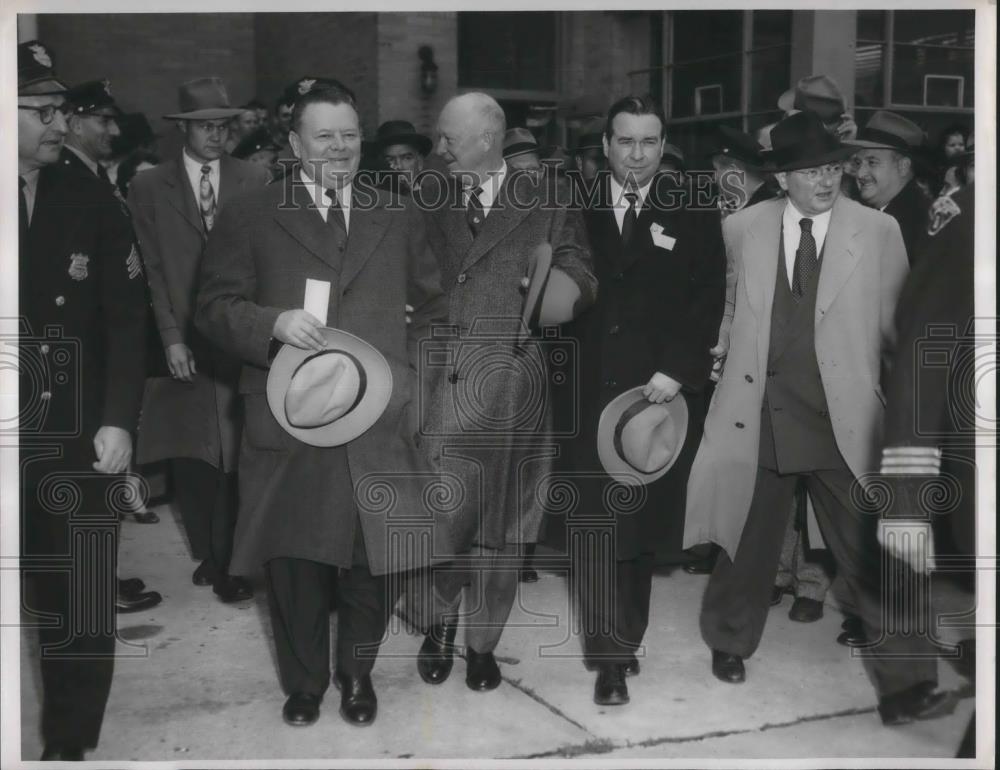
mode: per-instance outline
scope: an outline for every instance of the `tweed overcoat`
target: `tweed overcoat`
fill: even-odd
[[[889,216],[840,196],[835,202],[823,250],[815,315],[815,349],[837,445],[851,472],[859,479],[878,470],[885,399],[882,387],[883,359],[891,349],[895,304],[909,268],[898,224]],[[734,559],[754,493],[761,427],[761,412],[766,382],[771,323],[782,217],[787,200],[782,198],[762,203],[729,216],[722,225],[726,247],[738,273],[729,353],[706,418],[703,437],[689,477],[684,545],[689,547],[708,540],[719,544]]]
[[[325,223],[295,171],[281,182],[244,196],[224,209],[209,239],[201,275],[195,323],[210,341],[243,362],[238,388],[244,399],[245,422],[239,460],[240,502],[231,572],[245,575],[276,556],[297,558],[350,568],[354,528],[360,519],[372,574],[406,570],[431,560],[431,538],[446,536],[446,526],[437,526],[427,501],[437,479],[419,446],[415,367],[419,338],[434,319],[444,320],[445,310],[436,263],[428,248],[421,214],[406,200],[355,184],[348,235]],[[307,278],[331,283],[327,325],[347,331],[369,342],[385,356],[393,373],[393,394],[385,411],[369,430],[343,447],[313,447],[291,437],[275,420],[265,399],[268,368],[278,346],[270,335],[281,312],[303,306]],[[407,325],[405,305],[413,306],[412,324]]]
[[[540,243],[552,244],[552,265],[570,275],[581,291],[580,308],[592,303],[597,290],[585,228],[579,209],[569,208],[570,189],[546,179],[508,170],[483,227],[474,239],[468,224],[461,192],[454,184],[436,190],[429,185],[421,186],[421,202],[428,210],[428,237],[441,266],[442,284],[448,298],[448,331],[440,339],[432,360],[425,360],[425,380],[434,392],[424,432],[431,436],[442,472],[459,481],[463,497],[460,508],[462,529],[455,541],[460,553],[474,543],[500,549],[509,543],[535,543],[545,507],[546,484],[558,449],[551,436],[552,418],[550,379],[558,339],[534,337],[524,345],[518,344],[524,297],[520,281],[528,274],[531,255]]]
[[[183,343],[192,349],[197,373],[190,384],[163,376],[148,380],[137,450],[137,462],[144,463],[177,457],[197,458],[228,471],[235,471],[239,439],[239,417],[234,384],[239,371],[239,362],[206,343],[194,327],[193,320],[198,273],[205,246],[206,235],[198,205],[180,152],[169,161],[137,175],[131,183],[128,202],[147,273],[152,307],[162,346],[159,357],[170,344]],[[220,211],[248,191],[263,187],[270,177],[259,167],[224,155],[220,162],[218,205]],[[159,361],[150,362],[158,368]]]

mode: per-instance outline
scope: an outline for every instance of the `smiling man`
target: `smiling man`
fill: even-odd
[[[857,483],[878,470],[885,399],[880,386],[882,360],[888,353],[896,301],[908,271],[904,246],[895,220],[840,195],[843,161],[854,151],[832,136],[813,112],[800,112],[775,125],[768,158],[787,197],[761,203],[727,217],[724,225],[726,244],[738,269],[730,353],[706,420],[704,436],[689,479],[685,546],[712,540],[723,547],[705,593],[700,619],[702,636],[712,651],[712,673],[723,682],[738,683],[745,680],[744,659],[754,654],[761,640],[793,496],[800,481],[812,498],[819,527],[811,542],[813,548],[825,541],[864,624],[867,638],[882,640],[866,659],[877,687],[882,723],[889,725],[941,715],[949,707],[947,695],[936,691],[936,671],[925,640],[893,634],[886,623],[880,576],[895,565],[885,564],[869,515],[859,510]],[[898,628],[910,618],[892,618]]]

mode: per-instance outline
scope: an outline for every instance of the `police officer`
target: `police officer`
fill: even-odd
[[[77,760],[97,744],[113,672],[115,636],[114,588],[117,546],[117,503],[125,507],[128,486],[121,474],[127,469],[143,391],[145,300],[141,263],[127,223],[100,183],[64,169],[58,162],[67,132],[65,85],[56,78],[50,49],[36,40],[18,45],[18,133],[20,302],[21,316],[19,335],[22,567],[26,580],[25,610],[37,618],[41,651],[43,760]]]

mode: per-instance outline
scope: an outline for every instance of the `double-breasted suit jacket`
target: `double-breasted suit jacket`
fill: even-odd
[[[193,323],[198,276],[207,235],[199,207],[180,152],[170,160],[136,176],[130,187],[128,201],[147,272],[153,312],[163,349],[180,342],[192,349],[197,373],[191,383],[158,377],[146,400],[137,450],[137,460],[142,463],[177,457],[200,459],[228,472],[235,470],[239,439],[239,418],[234,388],[239,369],[238,362],[202,340]],[[244,193],[265,186],[270,178],[265,170],[252,164],[225,156],[220,159],[219,188],[216,192],[219,212]]]
[[[410,201],[355,184],[347,236],[325,222],[295,170],[279,183],[241,197],[223,210],[211,234],[202,268],[195,324],[209,340],[242,362],[238,391],[243,394],[245,418],[239,461],[240,506],[231,567],[232,574],[248,574],[273,557],[290,557],[350,568],[355,527],[360,519],[373,575],[417,567],[431,558],[431,549],[388,553],[411,532],[417,542],[447,537],[447,522],[436,522],[423,494],[436,478],[418,443],[416,367],[420,339],[432,321],[445,319],[437,265],[427,245],[423,218]],[[306,279],[331,283],[327,324],[367,340],[385,356],[393,373],[393,394],[384,413],[368,431],[343,447],[313,447],[291,437],[275,420],[265,399],[268,369],[276,347],[270,334],[281,312],[303,306]],[[405,305],[413,306],[412,323],[407,326]]]
[[[835,201],[824,246],[814,319],[815,352],[837,448],[856,478],[877,471],[885,400],[881,386],[882,364],[893,337],[893,314],[900,289],[908,271],[906,253],[896,220],[841,196]],[[723,224],[726,247],[737,269],[736,297],[728,357],[705,420],[704,433],[689,479],[684,547],[708,541],[717,542],[734,559],[752,499],[757,471],[765,387],[767,383],[771,322],[779,258],[779,242],[786,199],[775,199],[731,215]]]
[[[96,476],[91,464],[97,460],[93,439],[100,426],[114,426],[133,433],[137,427],[145,370],[143,339],[147,308],[141,262],[127,217],[103,182],[61,165],[40,169],[30,226],[21,228],[19,248],[20,362],[20,434],[24,508],[34,510],[39,500],[45,510],[26,521],[29,550],[40,547],[47,556],[65,552],[66,524],[83,504],[92,514],[109,508],[104,492],[83,487],[85,497],[80,500],[81,480]],[[52,473],[63,476],[56,486],[36,489],[48,475],[48,484],[56,480]]]
[[[508,169],[489,214],[475,239],[470,230],[461,193],[455,185],[434,189],[427,183],[420,193],[428,212],[428,237],[441,266],[442,284],[448,299],[448,322],[456,335],[448,343],[447,361],[425,373],[436,385],[424,432],[431,435],[444,472],[458,480],[465,499],[459,512],[464,525],[456,544],[463,551],[474,542],[497,550],[511,543],[530,543],[536,540],[545,505],[543,486],[551,471],[556,446],[552,443],[551,354],[554,344],[538,339],[519,346],[524,295],[520,282],[528,273],[533,250],[542,243],[552,244],[552,266],[565,272],[580,288],[582,307],[592,302],[598,289],[580,211],[566,207],[570,197],[569,188]]]
[[[576,372],[580,400],[577,421],[576,438],[568,442],[568,463],[580,484],[590,483],[582,474],[592,475],[603,487],[611,481],[603,472],[597,453],[597,423],[605,406],[625,391],[645,384],[659,371],[682,384],[680,397],[688,400],[689,424],[683,452],[669,472],[643,490],[641,504],[626,503],[619,508],[600,488],[581,494],[577,514],[589,519],[611,517],[615,522],[618,559],[633,558],[641,552],[678,553],[682,534],[686,477],[698,443],[703,408],[700,396],[710,377],[712,359],[709,351],[717,339],[725,299],[726,261],[718,211],[690,206],[690,189],[677,183],[669,174],[655,177],[637,219],[630,245],[623,245],[611,199],[610,179],[603,179],[597,202],[584,212],[600,287],[597,302],[566,328],[566,334],[579,342]],[[654,231],[663,233],[662,245],[654,242]]]

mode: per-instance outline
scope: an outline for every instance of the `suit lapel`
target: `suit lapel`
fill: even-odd
[[[341,288],[345,288],[359,273],[385,234],[389,223],[388,212],[380,206],[372,207],[358,207],[356,198],[352,201],[346,254],[344,260]]]
[[[165,196],[168,201],[189,224],[197,230],[203,238],[205,234],[202,219],[181,155],[173,159],[174,166],[173,173],[169,173],[164,176]]]
[[[512,203],[509,193],[511,185],[527,177],[514,177],[509,168],[507,175],[482,228],[465,253],[461,263],[461,271],[468,269],[505,238],[528,214],[530,209],[525,206],[526,200],[521,200],[517,207]]]
[[[287,174],[285,182],[286,189],[284,199],[293,201],[291,206],[282,205],[278,207],[274,215],[276,223],[308,251],[329,266],[339,272],[342,268],[342,260],[335,250],[331,235],[332,231],[324,221],[309,192],[302,183],[297,181],[297,171]]]
[[[850,215],[849,208],[841,197],[835,202],[823,250],[822,264],[817,292],[816,317],[818,323],[826,315],[829,308],[850,277],[859,262],[860,250],[855,247],[854,240],[857,230],[856,223]]]

